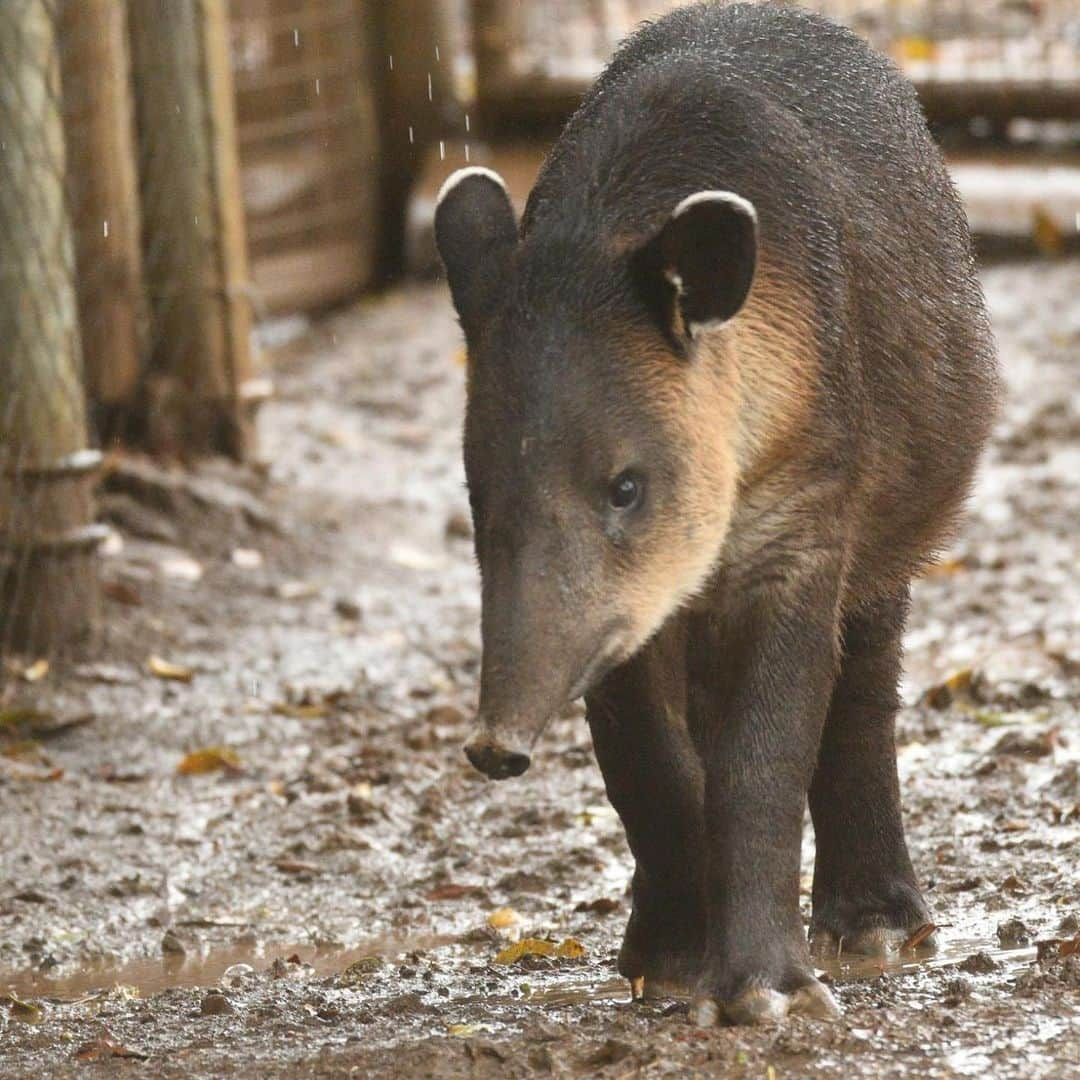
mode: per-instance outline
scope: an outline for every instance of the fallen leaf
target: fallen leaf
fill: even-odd
[[[1053,217],[1041,206],[1034,206],[1032,213],[1032,237],[1041,254],[1048,256],[1060,255],[1064,248],[1064,238],[1062,230]]]
[[[1060,941],[1059,956],[1063,958],[1074,955],[1080,955],[1080,932],[1072,939]]]
[[[17,729],[21,731],[36,724],[53,720],[52,714],[44,711],[28,708],[13,708],[0,711],[0,729],[13,730]]]
[[[147,1060],[148,1054],[130,1048],[118,1042],[109,1033],[104,1033],[97,1038],[81,1045],[75,1052],[75,1060],[82,1062],[87,1062],[113,1058],[140,1060]]]
[[[930,688],[924,695],[924,702],[930,707],[936,709],[945,709],[961,698],[970,698],[970,693],[973,680],[973,671],[969,668],[964,668],[953,673],[941,683]]]
[[[575,907],[575,912],[591,912],[602,915],[611,913],[618,910],[621,907],[619,901],[612,898],[602,897],[589,901],[581,901]]]
[[[296,703],[282,702],[274,705],[273,710],[276,714],[290,718],[305,719],[316,719],[328,716],[331,711],[329,705],[324,702],[316,703]]]
[[[425,894],[425,898],[430,901],[456,900],[464,897],[478,895],[483,891],[480,887],[453,883],[448,883],[432,890]]]
[[[524,957],[529,955],[566,959],[576,959],[585,955],[585,948],[573,938],[568,938],[559,944],[545,939],[526,938],[501,950],[495,957],[495,963],[507,965],[515,963]]]
[[[320,872],[320,867],[313,863],[285,858],[275,860],[273,864],[275,868],[284,873],[297,875],[302,874],[315,874]]]
[[[471,1036],[478,1030],[475,1024],[459,1023],[457,1024],[451,1024],[447,1025],[447,1031],[450,1036],[462,1038]]]
[[[508,907],[502,907],[494,911],[488,916],[487,921],[488,925],[494,929],[499,930],[503,930],[511,928],[520,922],[520,917],[516,911]]]
[[[31,683],[35,683],[40,681],[45,678],[50,669],[49,661],[45,659],[39,659],[24,670],[22,677],[25,681]]]
[[[148,659],[147,664],[149,671],[160,679],[187,683],[192,681],[194,674],[192,668],[170,662],[156,655],[151,655]]]
[[[934,923],[925,923],[917,928],[904,942],[901,947],[901,951],[912,951],[916,949],[921,945],[934,933],[937,927]]]
[[[240,772],[244,769],[241,760],[234,750],[220,746],[210,746],[190,752],[178,763],[177,772],[181,775],[196,775],[219,771]]]
[[[10,1014],[12,1018],[21,1022],[35,1025],[41,1023],[44,1017],[44,1010],[40,1004],[21,1000],[13,994],[7,994],[3,1000],[7,1001]]]
[[[102,589],[106,597],[112,601],[130,606],[141,606],[143,602],[142,596],[132,585],[119,581],[107,581],[102,583]]]

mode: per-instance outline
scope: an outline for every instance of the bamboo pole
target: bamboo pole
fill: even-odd
[[[60,24],[68,169],[78,274],[77,286],[86,388],[101,442],[112,442],[127,427],[136,404],[145,334],[133,101],[130,92],[126,5],[115,0],[83,0],[63,4]]]
[[[223,453],[242,459],[253,449],[250,291],[239,184],[232,83],[228,62],[227,29],[224,0],[140,0],[130,8],[133,65],[137,90],[146,277],[152,317],[149,440],[154,449],[188,455]]]
[[[0,88],[0,229],[5,241],[0,249],[0,649],[45,654],[91,632],[97,621],[99,600],[95,554],[102,532],[93,526],[92,479],[101,455],[88,450],[81,374],[73,250],[64,192],[65,161],[61,105],[59,55],[51,0],[25,0],[0,5],[0,58],[4,72]]]

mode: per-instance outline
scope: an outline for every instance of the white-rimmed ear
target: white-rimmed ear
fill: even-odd
[[[757,262],[757,211],[748,200],[730,191],[703,190],[681,199],[657,235],[642,248],[635,257],[635,273],[646,300],[653,304],[666,329],[675,337],[696,336],[699,332],[725,323],[738,313],[750,293]]]
[[[505,184],[499,175],[491,170],[475,166],[457,170],[444,183],[438,195],[435,213],[435,236],[437,248],[445,266],[455,306],[467,335],[475,331],[497,298],[512,253],[518,241],[517,225],[512,204]]]

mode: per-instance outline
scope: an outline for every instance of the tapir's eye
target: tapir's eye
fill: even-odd
[[[643,484],[640,478],[631,471],[623,471],[612,482],[609,489],[609,500],[612,508],[622,511],[630,509],[640,502],[643,489]]]

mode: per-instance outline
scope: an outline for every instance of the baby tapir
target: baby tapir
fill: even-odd
[[[435,233],[470,355],[464,453],[482,584],[483,655],[478,728],[465,750],[472,764],[495,780],[523,773],[546,721],[583,694],[597,757],[636,861],[630,918],[618,965],[636,987],[672,982],[696,988],[698,1018],[752,1022],[799,1010],[827,1016],[837,1006],[814,976],[799,907],[800,842],[807,799],[817,836],[810,942],[830,952],[893,949],[928,919],[902,834],[893,721],[910,580],[951,532],[994,414],[997,366],[963,212],[910,84],[852,33],[816,16],[775,6],[705,4],[685,8],[639,30],[621,47],[552,149],[518,224],[501,179],[485,169],[462,169],[447,181],[437,205]]]

